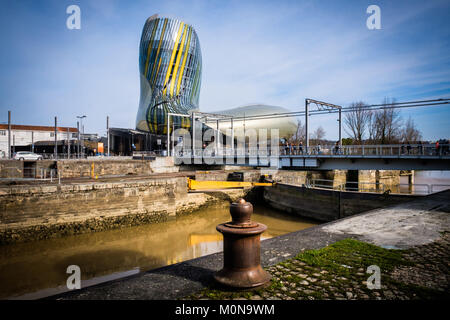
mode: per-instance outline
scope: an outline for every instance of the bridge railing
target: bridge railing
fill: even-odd
[[[305,147],[297,146],[279,146],[278,155],[284,156],[297,155],[302,155],[309,156],[314,155],[337,156],[397,156],[406,157],[410,156],[414,157],[421,156],[450,156],[450,144],[442,144],[437,148],[435,144],[390,144],[388,145],[346,145],[342,146],[330,145],[323,145],[311,146],[307,151]],[[196,148],[193,152],[191,149],[185,150],[179,150],[175,152],[177,157],[192,157],[193,154],[196,157],[268,157],[272,155],[270,146],[258,148],[244,148],[242,147],[233,149],[226,147],[220,147],[216,149],[211,147],[205,148]]]
[[[308,150],[302,146],[280,146],[280,155],[318,155],[341,156],[404,156],[446,156],[450,155],[450,144],[441,144],[437,148],[435,144],[390,144],[388,145],[346,145],[342,146],[334,145],[323,145],[310,146]]]

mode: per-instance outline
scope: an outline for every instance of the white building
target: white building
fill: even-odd
[[[42,141],[55,141],[55,127],[49,126],[41,126],[19,125],[11,125],[11,149],[14,146],[30,146],[30,151],[33,144]],[[77,128],[67,127],[57,127],[57,141],[64,141],[71,140],[69,141],[78,140],[78,133]],[[8,157],[8,124],[0,124],[0,158]]]

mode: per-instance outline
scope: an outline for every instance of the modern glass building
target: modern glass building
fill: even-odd
[[[167,113],[188,114],[189,110],[198,109],[201,79],[202,66],[200,44],[196,33],[192,26],[176,19],[166,18],[160,18],[156,15],[147,19],[143,29],[140,44],[139,59],[140,83],[141,87],[140,100],[136,123],[136,129],[156,134],[167,134]],[[182,127],[190,128],[190,119],[183,117],[171,117],[174,127],[178,128]]]
[[[143,29],[140,43],[139,54],[140,84],[141,88],[139,107],[136,122],[136,129],[158,135],[167,135],[167,113],[189,114],[189,111],[199,109],[199,99],[201,83],[202,61],[199,39],[193,27],[177,19],[161,18],[155,15],[147,19]],[[285,117],[256,120],[236,120],[233,125],[237,129],[242,128],[247,129],[251,128],[280,129],[280,137],[288,137],[296,131],[297,123],[294,117]],[[213,113],[237,117],[247,117],[289,112],[290,111],[282,107],[263,105],[251,105]],[[183,127],[187,129],[191,127],[191,118],[170,116],[170,129]],[[224,135],[230,123],[220,123],[220,130]],[[216,127],[207,123],[199,128]],[[211,110],[201,110],[207,112]]]

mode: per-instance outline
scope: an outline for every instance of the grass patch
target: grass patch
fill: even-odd
[[[300,253],[295,257],[265,269],[273,275],[270,285],[263,288],[246,291],[234,291],[215,286],[207,288],[186,298],[191,299],[205,298],[210,299],[233,299],[240,298],[251,299],[255,294],[264,298],[271,297],[279,298],[308,299],[312,298],[321,299],[325,296],[332,298],[337,296],[343,298],[348,290],[354,290],[360,297],[366,295],[366,298],[374,299],[378,297],[385,298],[391,298],[384,295],[384,290],[392,290],[406,293],[409,298],[442,298],[443,293],[435,290],[396,281],[388,276],[395,267],[404,266],[413,266],[415,263],[405,259],[403,255],[410,251],[402,250],[387,249],[353,239],[344,239],[321,249],[304,251]],[[369,275],[366,271],[369,265],[377,265],[381,271],[382,290],[371,290],[364,284]]]
[[[363,268],[365,273],[366,268],[371,265],[378,265],[383,272],[390,271],[396,266],[403,265],[412,265],[412,263],[403,259],[401,250],[386,249],[367,243],[352,239],[344,239],[328,246],[317,250],[309,250],[301,253],[294,258],[299,260],[310,266],[317,267],[338,274],[353,274],[355,269]]]

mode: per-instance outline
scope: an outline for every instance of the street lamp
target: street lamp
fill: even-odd
[[[83,116],[76,116],[79,120],[80,118],[80,124],[82,132],[83,136],[84,134],[84,129],[83,122],[83,118],[84,118],[88,117],[85,115],[81,115]],[[80,131],[78,131],[78,143],[80,147]],[[84,156],[84,141],[82,144],[82,153]]]

